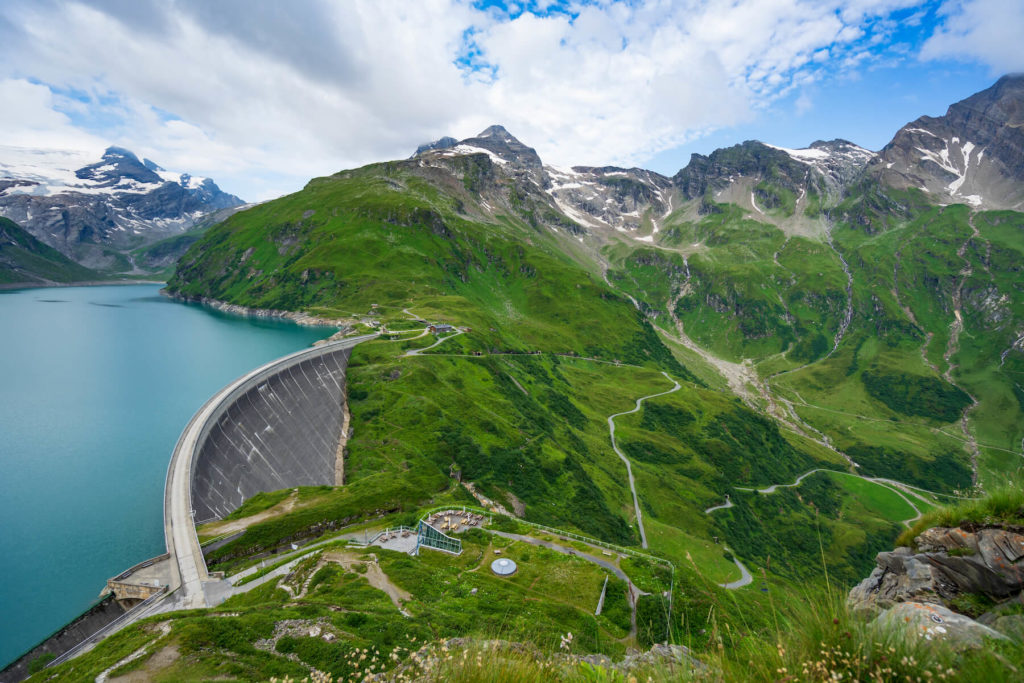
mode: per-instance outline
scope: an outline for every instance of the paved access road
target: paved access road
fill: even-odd
[[[673,382],[674,387],[666,391],[638,398],[634,409],[609,416],[607,422],[609,426],[611,442],[614,451],[626,465],[629,485],[631,490],[635,509],[635,513],[642,543],[642,548],[647,549],[648,545],[637,495],[630,461],[618,447],[615,438],[615,428],[614,419],[619,416],[631,414],[640,410],[642,402],[648,399],[672,393],[680,389],[681,385],[666,373],[662,372],[666,379]]]

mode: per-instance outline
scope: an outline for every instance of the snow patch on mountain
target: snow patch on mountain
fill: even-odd
[[[94,195],[109,194],[112,190],[118,192],[147,193],[157,189],[166,182],[174,183],[188,190],[200,190],[207,181],[205,177],[167,171],[151,162],[144,167],[153,174],[151,182],[120,174],[121,166],[115,162],[102,163],[107,159],[119,157],[111,153],[115,148],[110,148],[106,153],[90,150],[35,149],[0,145],[0,180],[22,181],[0,190],[0,195],[25,194],[37,196],[52,196],[70,192]],[[138,163],[133,154],[128,160]]]
[[[490,150],[470,145],[460,144],[439,153],[443,156],[459,156],[475,154],[485,154],[495,163],[502,165],[509,163],[508,160],[502,158]]]
[[[787,148],[765,143],[766,146],[785,152],[795,159],[801,161],[810,162],[814,160],[826,159],[830,156],[829,152],[823,149],[809,148],[797,149]]]

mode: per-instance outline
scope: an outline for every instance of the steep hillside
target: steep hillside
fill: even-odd
[[[556,212],[559,201],[542,189],[547,170],[533,152],[496,126],[468,141],[430,146],[409,160],[375,165],[312,181],[304,191],[237,214],[205,235],[181,261],[168,289],[178,296],[214,298],[259,308],[296,309],[412,332],[410,317],[448,322],[471,329],[420,355],[410,358],[398,352],[431,345],[428,341],[380,341],[358,348],[349,369],[354,433],[346,469],[350,484],[338,496],[376,491],[387,509],[408,509],[460,491],[453,472],[483,495],[536,521],[575,529],[607,540],[640,545],[643,539],[623,465],[609,441],[607,418],[641,396],[663,393],[667,381],[653,370],[665,370],[684,387],[619,423],[620,448],[631,461],[650,548],[683,562],[687,551],[702,555],[723,579],[735,579],[732,569],[702,545],[720,531],[704,511],[729,495],[733,485],[765,486],[792,480],[809,468],[845,468],[842,458],[707,387],[695,374],[715,375],[701,360],[672,355],[652,328],[663,321],[616,292],[615,270],[607,273],[610,286],[598,279],[592,258],[603,241],[621,248],[637,241],[600,217],[587,226]],[[217,552],[221,562],[307,534],[316,516],[267,522]],[[632,180],[625,170],[575,168],[573,175],[613,193],[612,205],[662,201],[655,190],[615,195],[625,186],[608,180],[651,183],[666,195],[670,188],[654,174]],[[842,543],[858,547],[855,573],[876,543],[892,540],[896,529],[884,521],[879,536]],[[848,492],[828,486],[821,494],[838,523]],[[775,566],[798,576],[806,548]],[[390,492],[398,482],[416,482],[397,498]]]
[[[638,361],[668,355],[626,299],[607,289],[564,244],[582,230],[543,201],[529,177],[541,167],[530,162],[496,161],[486,152],[457,156],[379,164],[312,181],[302,192],[241,212],[210,231],[182,259],[167,289],[182,296],[204,296],[254,307],[310,311],[330,317],[360,317],[376,306],[392,309],[414,306],[418,315],[473,327],[473,349],[540,349]]]
[[[708,355],[732,381],[733,389],[789,426],[839,450],[867,474],[891,477],[939,490],[1000,482],[1003,472],[1014,469],[1022,451],[1020,368],[1023,330],[1019,277],[1021,212],[979,210],[1000,203],[1023,186],[1012,157],[1021,135],[1016,116],[1024,102],[1019,77],[1006,77],[986,91],[953,106],[943,119],[922,119],[902,129],[888,147],[868,162],[864,153],[842,143],[828,143],[847,163],[829,166],[820,142],[805,150],[779,150],[752,142],[696,159],[674,179],[699,205],[696,211],[680,209],[665,219],[660,237],[648,248],[608,247],[610,281],[630,294],[665,333]],[[931,173],[946,186],[951,180],[928,159],[940,140],[985,140],[1001,149],[981,171],[971,165],[969,179],[990,189],[986,203],[906,185],[909,171],[891,157],[917,134],[934,140],[916,153],[913,173]]]
[[[73,262],[54,249],[40,242],[13,222],[0,216],[0,285],[64,283],[100,279],[98,274]]]

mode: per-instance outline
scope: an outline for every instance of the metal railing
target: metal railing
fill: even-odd
[[[353,540],[349,540],[348,544],[356,546],[361,546],[366,547],[373,544],[382,537],[393,533],[408,532],[414,534],[418,531],[414,528],[401,525],[397,527],[389,527],[384,530],[377,533],[372,537],[363,541]]]
[[[115,631],[140,617],[142,613],[151,605],[164,597],[168,591],[165,585],[160,592],[146,599],[138,605],[118,617],[70,649],[46,664],[45,668],[56,666],[69,660],[81,653],[85,648],[98,642]]]

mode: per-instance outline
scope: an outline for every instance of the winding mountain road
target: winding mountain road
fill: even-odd
[[[732,555],[734,563],[740,571],[741,575],[740,579],[730,582],[717,584],[721,587],[730,590],[737,589],[748,585],[753,582],[753,578],[747,568],[742,563],[734,552],[727,546],[723,546],[724,550],[728,552]]]
[[[735,506],[728,495],[726,497],[726,502],[723,504],[717,505],[710,507],[705,510],[705,514],[710,514],[715,511],[722,509],[727,509]]]
[[[648,545],[643,522],[630,461],[618,447],[615,438],[615,429],[614,418],[621,416],[639,412],[643,401],[672,393],[680,389],[681,385],[666,373],[662,372],[666,379],[673,382],[674,387],[670,390],[638,398],[634,409],[612,415],[607,418],[610,434],[611,444],[615,452],[626,465],[629,484],[632,494],[637,522],[642,542],[642,548],[647,549]]]
[[[839,475],[853,477],[879,485],[890,490],[902,499],[915,511],[916,515],[901,522],[908,528],[915,522],[922,517],[923,513],[910,497],[916,498],[920,502],[930,505],[934,504],[916,491],[921,491],[934,495],[946,495],[911,486],[902,482],[890,479],[877,477],[871,477],[842,471],[823,468],[815,468],[804,473],[797,477],[793,483],[785,484],[776,484],[763,488],[733,487],[738,490],[749,491],[755,491],[760,494],[769,495],[774,493],[781,488],[792,488],[797,487],[808,477],[819,472],[832,472]],[[705,512],[709,514],[716,510],[731,507],[731,503],[708,508]]]
[[[454,337],[464,333],[464,330],[459,330],[452,334],[441,338],[429,346],[418,349],[412,349],[403,354],[404,357],[416,356],[436,347],[442,343]]]

